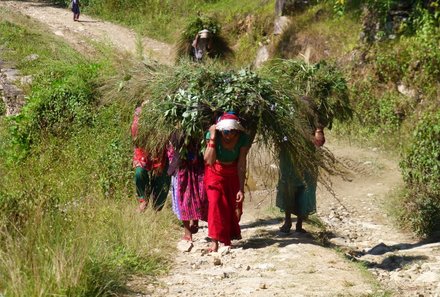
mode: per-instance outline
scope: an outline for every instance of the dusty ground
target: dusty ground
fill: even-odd
[[[423,242],[397,229],[386,214],[386,205],[390,201],[391,193],[402,184],[396,159],[374,148],[361,148],[329,139],[327,145],[337,158],[347,166],[351,173],[347,181],[337,177],[332,180],[336,199],[323,189],[318,190],[318,217],[324,224],[327,232],[323,233],[315,226],[308,224],[304,227],[312,233],[283,235],[278,232],[281,214],[272,209],[275,193],[274,187],[253,191],[246,201],[244,216],[241,223],[243,239],[234,243],[234,248],[215,255],[207,255],[204,251],[208,245],[206,238],[207,230],[203,227],[195,237],[194,245],[189,252],[183,252],[188,246],[183,242],[178,243],[174,268],[169,275],[153,282],[149,279],[133,278],[128,284],[130,291],[126,296],[373,296],[381,296],[388,293],[394,296],[440,296],[440,244]],[[30,2],[1,1],[0,6],[20,12],[42,22],[55,34],[64,38],[76,48],[89,53],[93,51],[89,40],[109,43],[122,52],[136,53],[136,34],[128,29],[82,15],[81,22],[73,22],[70,11]],[[161,62],[169,64],[173,61],[172,48],[168,45],[144,37],[143,42],[144,54]],[[276,164],[267,164],[275,169]],[[326,247],[320,243],[327,241]]]
[[[303,234],[294,232],[285,236],[278,231],[282,215],[273,209],[275,190],[256,190],[251,193],[252,200],[248,195],[242,222],[243,239],[235,242],[232,250],[223,250],[216,254],[207,255],[205,251],[208,246],[206,227],[195,236],[194,247],[188,252],[181,251],[189,247],[183,241],[176,244],[181,250],[177,253],[175,266],[171,273],[154,284],[146,285],[145,280],[135,279],[129,284],[133,291],[130,296],[388,296],[440,296],[440,244],[420,242],[409,234],[398,230],[386,214],[386,210],[391,195],[402,183],[396,160],[375,148],[362,148],[330,140],[328,146],[338,159],[346,165],[350,172],[348,179],[332,178],[336,198],[322,188],[318,192],[318,217],[325,225],[326,233],[323,241],[321,229],[310,223],[304,227],[311,233]]]
[[[85,15],[81,14],[79,22],[74,22],[71,10],[53,7],[45,3],[37,2],[0,1],[0,6],[5,7],[13,11],[22,13],[45,24],[54,34],[63,38],[75,48],[83,52],[89,53],[94,51],[92,44],[94,42],[109,44],[122,52],[127,52],[133,54],[139,54],[139,48],[143,49],[143,55],[164,64],[172,64],[174,61],[172,46],[149,38],[140,38],[133,30],[104,21],[93,19]],[[142,47],[139,46],[142,41]]]

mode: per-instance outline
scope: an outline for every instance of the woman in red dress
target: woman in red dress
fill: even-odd
[[[236,115],[228,113],[224,113],[220,118],[218,122],[210,127],[209,131],[206,135],[207,145],[204,156],[205,164],[205,173],[204,182],[208,200],[208,236],[213,240],[209,251],[217,251],[220,242],[229,247],[232,239],[241,239],[241,233],[239,222],[242,212],[242,206],[244,198],[244,183],[246,171],[246,158],[250,145],[249,137],[245,132]]]

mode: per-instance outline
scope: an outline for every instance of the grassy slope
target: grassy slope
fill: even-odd
[[[221,23],[225,25],[235,20],[237,16],[242,15],[253,14],[272,13],[274,5],[273,1],[260,1],[250,0],[236,1],[232,0],[210,1],[198,1],[194,0],[174,1],[154,1],[150,0],[136,1],[128,1],[124,2],[115,0],[116,1],[94,1],[84,8],[84,12],[92,13],[105,19],[122,23],[131,27],[142,34],[164,41],[171,43],[175,42],[176,36],[186,23],[187,18],[195,16],[199,13],[212,15],[213,14],[217,15]]]
[[[215,16],[222,27],[223,35],[227,36],[235,51],[235,65],[247,65],[252,63],[255,56],[257,45],[272,29],[271,23],[273,19],[274,1],[260,1],[250,0],[236,1],[232,0],[206,1],[187,0],[183,1],[154,1],[150,0],[138,1],[106,1],[91,1],[89,6],[85,6],[83,11],[107,20],[120,23],[130,27],[141,34],[163,41],[174,44],[182,30],[186,25],[189,18],[194,17],[199,13],[209,16]]]
[[[33,75],[34,81],[29,91],[29,105],[23,113],[29,124],[24,130],[33,131],[32,119],[38,118],[40,112],[49,117],[63,116],[55,109],[42,111],[37,108],[44,100],[38,95],[50,90],[71,90],[67,94],[70,103],[75,104],[78,93],[87,93],[92,104],[86,106],[93,112],[93,118],[83,122],[77,118],[61,135],[58,130],[42,129],[29,146],[20,146],[24,140],[10,136],[11,121],[0,116],[0,291],[8,296],[40,296],[57,295],[84,296],[107,295],[122,288],[128,276],[134,273],[157,275],[167,270],[167,256],[171,251],[167,241],[175,227],[171,212],[154,213],[150,211],[144,216],[134,215],[135,202],[131,178],[129,126],[131,118],[132,106],[117,104],[100,105],[92,102],[100,93],[88,93],[89,86],[96,86],[98,77],[111,73],[115,70],[112,61],[105,54],[92,61],[86,59],[36,24],[9,11],[0,11],[0,43],[8,49],[1,52],[1,60],[15,62],[22,73]],[[83,77],[84,82],[70,89],[71,78]],[[27,152],[26,158],[20,159],[13,152],[21,148]],[[31,53],[38,54],[39,58],[31,63],[25,59]],[[87,69],[95,75],[82,76]]]
[[[295,58],[305,53],[308,46],[311,50],[310,55],[310,62],[316,62],[322,59],[334,61],[342,68],[351,87],[351,100],[356,110],[356,116],[354,121],[345,126],[339,126],[339,132],[358,141],[373,143],[398,152],[406,143],[420,115],[438,106],[438,90],[439,82],[437,72],[433,69],[439,60],[437,55],[440,51],[422,39],[425,38],[419,34],[404,36],[395,40],[387,40],[374,44],[369,47],[359,41],[359,37],[362,29],[359,19],[361,13],[359,6],[349,9],[340,17],[335,16],[331,7],[325,4],[320,4],[294,17],[291,25],[283,36],[277,41],[275,51],[278,57],[287,58]],[[398,92],[397,87],[400,82],[411,88],[418,90],[426,102],[418,102]],[[410,66],[425,60],[424,69],[415,70]],[[424,57],[426,52],[430,52],[430,57]],[[366,55],[362,60],[361,55]]]

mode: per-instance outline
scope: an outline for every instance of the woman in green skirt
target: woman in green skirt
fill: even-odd
[[[316,196],[317,178],[318,174],[317,170],[306,170],[301,177],[291,160],[286,150],[282,147],[280,151],[280,176],[277,188],[276,205],[278,207],[285,212],[285,219],[284,224],[280,227],[280,231],[284,233],[290,233],[292,222],[291,214],[297,215],[296,230],[298,232],[306,232],[302,227],[303,220],[307,218],[309,214],[316,212]],[[316,147],[319,147],[323,145],[325,141],[323,129],[324,128],[321,127],[314,129],[312,140]]]

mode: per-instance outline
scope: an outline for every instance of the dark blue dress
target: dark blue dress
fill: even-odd
[[[80,13],[79,2],[74,0],[72,0],[72,11],[74,14],[78,14]]]

